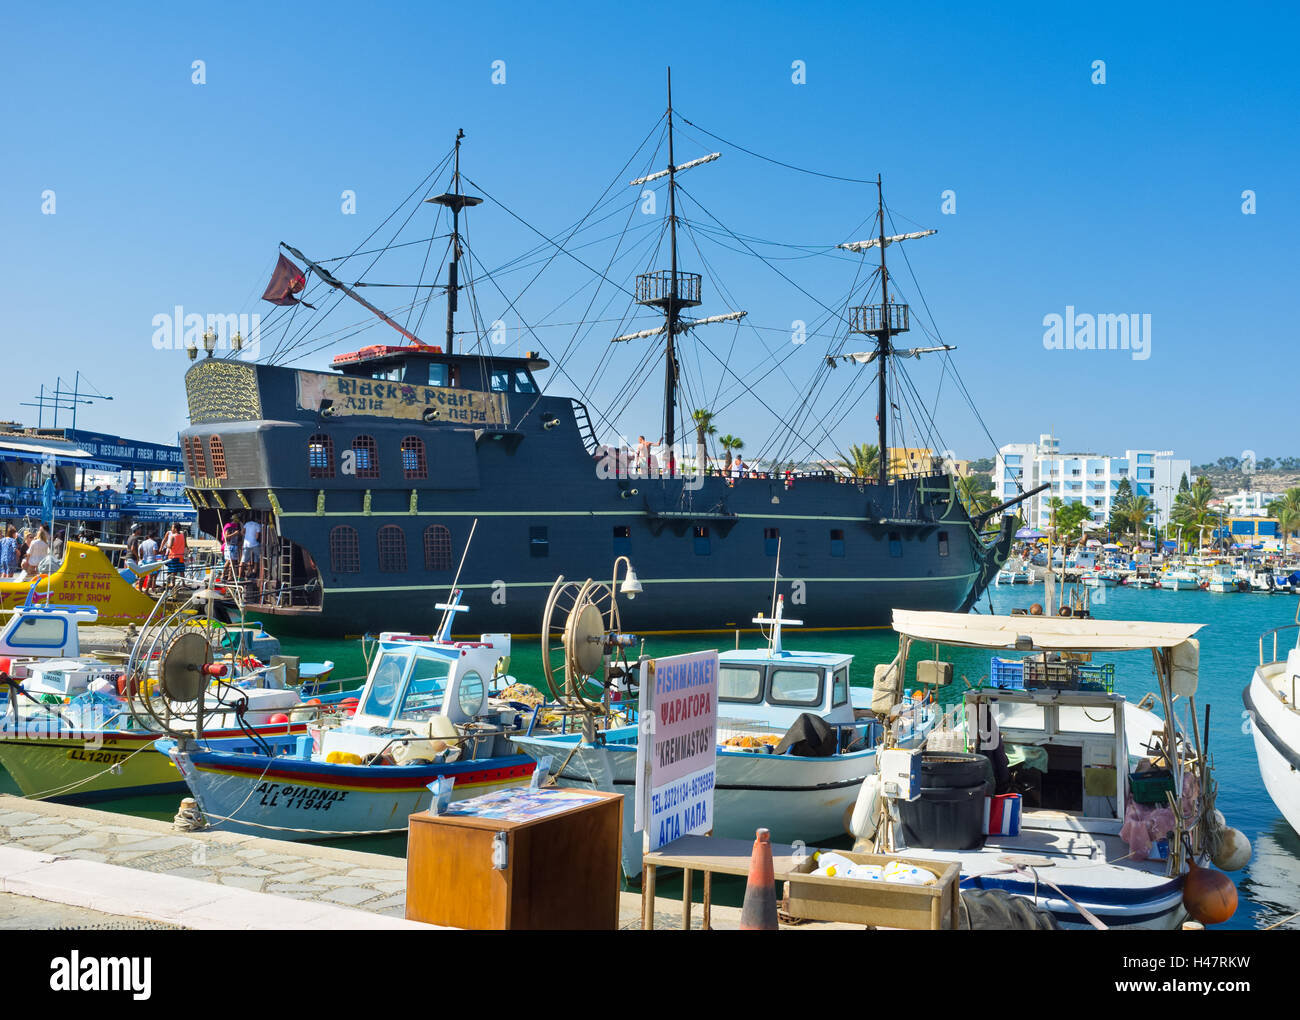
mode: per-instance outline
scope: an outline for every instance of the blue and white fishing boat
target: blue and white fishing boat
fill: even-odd
[[[859,846],[906,853],[908,857],[959,862],[962,889],[999,891],[1028,899],[1051,912],[1062,927],[1175,929],[1186,917],[1183,890],[1188,864],[1184,835],[1200,865],[1205,847],[1217,845],[1207,834],[1226,825],[1204,793],[1213,783],[1190,718],[1178,719],[1169,709],[1185,709],[1196,690],[1198,650],[1194,636],[1202,625],[1020,616],[975,616],[895,610],[894,625],[902,644],[1030,651],[1025,663],[1038,665],[1054,682],[1035,689],[980,688],[965,693],[968,749],[1006,755],[1007,773],[998,785],[1020,795],[1023,808],[1013,834],[977,836],[971,849],[943,849],[914,845],[881,820],[879,785],[865,784],[856,817],[870,820],[857,831]],[[1070,681],[1071,656],[1102,651],[1155,651],[1164,718],[1092,683]],[[1175,827],[1161,846],[1145,826],[1164,824],[1152,816],[1168,788],[1181,806],[1177,816],[1165,806],[1168,823]],[[1165,773],[1147,771],[1154,757],[1173,764]]]
[[[783,618],[783,602],[778,600],[774,616],[753,621],[772,628],[768,647],[719,653],[718,734],[714,810],[715,836],[752,839],[756,827],[769,828],[774,841],[810,840],[842,835],[863,778],[875,770],[875,755],[884,728],[870,709],[872,690],[851,686],[852,654],[789,650],[782,647],[781,628],[801,622]],[[632,832],[638,726],[630,725],[603,730],[593,742],[579,733],[515,735],[514,743],[534,758],[553,758],[552,774],[560,786],[620,791],[628,800],[624,812],[624,868],[629,877],[641,873],[641,839]],[[795,754],[797,747],[776,754],[783,737],[806,715],[817,716],[833,734],[833,752],[819,756]],[[894,729],[902,746],[918,746],[934,726],[938,714],[932,703],[907,697]]]
[[[409,815],[430,806],[430,782],[453,777],[452,799],[462,799],[529,782],[536,763],[511,745],[509,737],[522,724],[522,707],[493,697],[494,684],[509,685],[510,635],[485,633],[478,641],[451,641],[450,636],[454,613],[465,610],[456,591],[436,636],[386,632],[380,635],[375,656],[352,718],[314,727],[308,737],[267,740],[255,751],[234,749],[216,740],[200,745],[183,737],[158,741],[158,747],[176,763],[210,828],[302,841],[405,831]]]

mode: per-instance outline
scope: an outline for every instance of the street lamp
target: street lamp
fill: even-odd
[[[636,595],[643,593],[643,588],[628,557],[624,555],[619,557],[615,560],[611,585],[612,590],[617,583],[618,568],[621,563],[627,566],[624,582],[618,589],[619,594],[625,595],[629,600],[633,600]]]

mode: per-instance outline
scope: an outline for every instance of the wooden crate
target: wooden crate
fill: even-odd
[[[866,881],[809,874],[816,866],[810,855],[787,875],[787,911],[794,916],[807,919],[860,924],[878,927],[914,929],[958,928],[960,866],[956,863],[917,860],[895,855],[861,854],[835,851],[855,863],[883,866],[891,861],[899,861],[933,873],[939,881],[933,886],[918,886],[901,883]]]
[[[410,815],[407,862],[406,918],[428,923],[480,930],[615,930],[618,920],[623,798],[621,794],[551,789],[558,800],[579,792],[587,798],[547,816],[522,820],[422,813]],[[509,851],[506,870],[493,868],[493,841],[498,832],[504,833]]]

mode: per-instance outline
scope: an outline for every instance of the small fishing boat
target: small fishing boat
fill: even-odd
[[[1295,623],[1268,631],[1259,638],[1259,662],[1248,685],[1243,692],[1243,701],[1248,714],[1261,776],[1266,790],[1277,808],[1296,832],[1300,834],[1300,709],[1296,700],[1300,693],[1300,608]],[[1296,632],[1294,645],[1285,651],[1285,658],[1279,658],[1279,636],[1291,637],[1290,631]]]
[[[1163,591],[1170,591],[1174,592],[1200,590],[1204,582],[1199,575],[1192,571],[1185,569],[1172,569],[1164,572],[1158,576],[1158,587]]]
[[[428,808],[432,796],[428,784],[447,777],[455,781],[451,799],[458,800],[528,783],[536,765],[532,758],[514,748],[509,737],[521,727],[525,706],[494,697],[494,689],[514,682],[505,672],[510,658],[510,635],[484,633],[478,641],[451,641],[451,627],[455,612],[466,611],[456,590],[451,603],[437,606],[446,614],[436,636],[382,632],[373,662],[351,717],[324,719],[301,737],[279,736],[248,749],[247,741],[197,740],[181,733],[159,740],[156,746],[174,762],[210,828],[288,840],[309,841],[406,831],[410,814]]]
[[[1093,572],[1084,574],[1081,579],[1081,583],[1090,587],[1099,587],[1106,588],[1115,587],[1123,583],[1122,575],[1113,570],[1098,570]]]
[[[1238,577],[1229,565],[1219,564],[1214,567],[1206,587],[1208,591],[1216,593],[1235,593],[1239,591]]]
[[[228,740],[251,746],[264,736],[302,736],[327,697],[310,706],[286,683],[283,667],[263,665],[232,642],[225,628],[207,614],[215,602],[210,591],[179,589],[157,601],[125,664],[80,655],[76,620],[96,615],[93,607],[24,604],[0,634],[57,657],[0,662],[0,685],[8,695],[0,721],[0,761],[26,797],[74,802],[185,789],[173,764],[153,748],[154,741],[169,727],[189,727],[198,739]],[[201,718],[192,711],[193,692],[202,687],[205,710]],[[167,693],[178,683],[192,695],[173,701]]]
[[[993,617],[894,610],[902,658],[911,644],[1026,651],[1023,689],[983,687],[965,693],[966,746],[972,751],[923,754],[920,798],[900,800],[878,776],[864,783],[853,819],[859,849],[960,863],[963,890],[990,890],[1030,900],[1053,915],[1060,927],[1175,928],[1192,910],[1205,914],[1195,888],[1185,894],[1185,880],[1229,831],[1214,810],[1214,783],[1200,732],[1194,725],[1198,624],[1107,621],[1021,616]],[[1161,690],[1151,703],[1163,706],[1164,718],[1096,684],[1096,666],[1080,659],[1102,651],[1153,651]],[[1186,721],[1173,715],[1175,693],[1179,709],[1191,704]]]
[[[750,839],[757,827],[769,828],[773,841],[809,840],[841,835],[863,778],[875,770],[876,749],[884,728],[869,707],[873,691],[851,686],[852,654],[789,650],[782,646],[782,627],[801,623],[783,618],[783,599],[778,599],[773,617],[755,617],[755,624],[772,626],[768,647],[719,653],[718,732],[714,810],[714,835]],[[628,799],[624,812],[624,870],[630,877],[641,873],[641,838],[631,833],[639,728],[631,724],[589,733],[515,735],[514,743],[537,760],[551,756],[557,785],[620,792]],[[906,697],[895,733],[901,746],[918,746],[933,727],[938,714],[931,702]],[[784,736],[805,724],[807,714],[819,718],[831,737],[817,755]]]

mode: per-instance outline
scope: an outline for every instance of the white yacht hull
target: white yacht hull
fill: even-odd
[[[1268,684],[1257,668],[1250,684],[1243,693],[1243,700],[1251,714],[1251,727],[1262,780],[1272,801],[1293,829],[1300,834],[1300,718],[1300,714],[1292,707],[1283,703],[1272,686]]]

